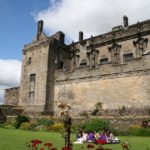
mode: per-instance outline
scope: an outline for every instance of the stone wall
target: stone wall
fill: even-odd
[[[48,45],[47,39],[43,39],[43,40],[30,44],[24,47],[23,54],[22,67],[21,80],[20,93],[19,104],[20,106],[24,106],[26,111],[40,111],[40,112],[44,110],[45,103],[46,99],[46,88],[48,64],[47,61],[48,63],[49,44]]]
[[[12,87],[14,88],[6,89],[5,90],[4,101],[4,105],[7,105],[18,106],[19,102],[19,93],[20,87]]]
[[[108,121],[110,122],[111,126],[112,129],[116,129],[125,130],[131,127],[136,126],[140,126],[142,125],[142,121],[146,120],[150,120],[150,117],[148,116],[142,117],[144,116],[140,117],[142,116],[134,116],[128,117],[130,116],[118,117],[112,117],[106,116],[108,117],[104,116],[106,117],[97,117],[83,118],[85,117],[77,118],[73,118],[72,122],[74,123],[72,124],[78,124],[80,121],[80,125],[81,124],[85,122],[87,122],[92,119],[98,119]]]
[[[31,43],[24,46],[23,53],[22,68],[19,101],[19,106],[23,106],[26,112],[43,112],[43,111],[57,114],[57,105],[59,102],[63,102],[71,104],[74,115],[78,115],[84,111],[90,112],[94,110],[97,103],[101,101],[103,110],[113,109],[116,110],[124,106],[130,108],[134,107],[135,108],[148,109],[150,106],[150,55],[150,19],[136,24],[124,27],[120,26],[114,28],[111,32],[93,37],[92,36],[88,39],[83,39],[83,33],[80,32],[80,40],[67,46],[64,42],[64,34],[61,32],[57,32],[56,34],[49,37],[44,34],[43,29],[43,21],[38,21],[38,32],[35,40]]]
[[[149,63],[150,55],[144,55],[142,58],[133,60],[126,64],[118,65],[114,66],[111,64],[100,65],[100,67],[96,69],[82,68],[77,69],[76,72],[68,73],[70,74],[65,74],[61,72],[56,72],[55,95],[55,103],[61,102],[65,102],[71,104],[75,113],[80,113],[84,111],[91,111],[95,109],[95,103],[102,102],[103,109],[120,109],[123,105],[130,108],[132,107],[139,108],[150,108],[150,98],[149,100],[150,94],[150,65]]]

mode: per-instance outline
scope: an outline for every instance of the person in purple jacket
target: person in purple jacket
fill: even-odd
[[[94,142],[95,144],[95,136],[93,132],[89,132],[87,137],[87,141],[90,142]]]

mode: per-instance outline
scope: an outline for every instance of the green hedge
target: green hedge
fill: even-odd
[[[82,128],[85,129],[83,130],[88,132],[89,131],[96,131],[96,132],[104,130],[109,128],[109,122],[107,121],[102,120],[98,119],[94,119],[90,120],[90,121],[85,123]]]
[[[113,130],[113,133],[118,136],[150,136],[150,128],[135,128],[135,129],[121,130]]]

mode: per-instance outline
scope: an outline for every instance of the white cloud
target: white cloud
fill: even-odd
[[[150,1],[146,0],[145,1],[141,0],[59,0],[61,1],[55,0],[50,0],[50,5],[48,9],[40,12],[35,16],[36,20],[43,19],[46,31],[50,34],[54,34],[56,32],[60,30],[64,32],[68,37],[74,40],[77,40],[78,34],[79,31],[83,31],[86,38],[91,36],[92,35],[98,35],[110,31],[112,27],[122,24],[122,17],[126,14],[129,18],[129,23],[135,23],[138,21],[142,21],[150,18],[150,11],[149,7],[150,5]]]
[[[0,103],[2,103],[4,96],[4,89],[12,87],[17,86],[20,84],[21,66],[21,62],[17,60],[6,60],[0,59]]]

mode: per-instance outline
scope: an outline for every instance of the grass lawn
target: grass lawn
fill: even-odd
[[[49,142],[53,143],[54,147],[59,149],[60,150],[62,149],[60,148],[64,145],[64,141],[61,135],[62,134],[50,132],[37,132],[18,130],[8,129],[4,129],[0,128],[0,150],[27,150],[26,143],[26,142],[31,140],[34,139],[39,139],[43,141],[44,142]],[[135,137],[128,136],[124,137],[119,137],[121,140],[122,141],[126,139],[128,140],[130,146],[130,150],[149,150],[150,148],[150,137]],[[122,150],[121,145],[119,144],[108,144],[103,147],[112,148],[112,150]],[[86,144],[81,145],[73,145],[73,150],[81,150],[79,149],[83,146],[85,150],[86,148]],[[74,137],[72,137],[72,140],[74,140]]]

